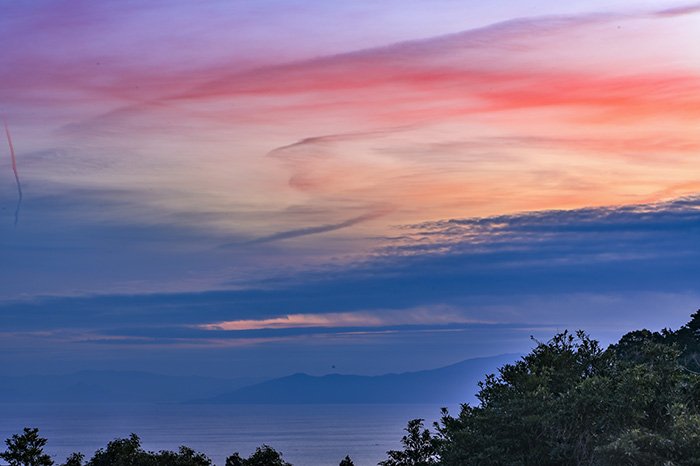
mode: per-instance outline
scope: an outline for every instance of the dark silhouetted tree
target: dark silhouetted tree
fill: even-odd
[[[150,455],[142,449],[140,439],[137,435],[132,433],[128,438],[117,439],[110,441],[105,449],[99,449],[87,464],[87,466],[139,466],[148,464],[151,460]]]
[[[266,445],[261,445],[248,459],[243,459],[237,452],[228,457],[225,464],[227,466],[292,466],[291,464],[283,460],[282,455],[270,446]]]
[[[181,446],[177,453],[170,451],[162,451],[155,455],[154,454],[155,462],[158,466],[211,466],[212,462],[206,455],[197,452],[192,449],[185,446]]]
[[[73,453],[69,455],[65,462],[62,466],[83,466],[84,455],[82,453],[76,452],[78,453]]]
[[[212,462],[206,455],[196,452],[190,448],[183,446],[179,448],[178,452],[162,451],[156,453],[144,451],[139,438],[136,434],[132,434],[127,438],[114,440],[108,443],[107,448],[98,450],[86,466],[211,466]]]
[[[428,466],[438,464],[438,459],[435,441],[427,428],[423,430],[423,419],[414,419],[409,421],[405,430],[408,434],[402,437],[403,450],[391,450],[387,452],[389,458],[379,463],[380,466]]]
[[[345,455],[347,456],[340,461],[339,466],[354,466],[354,462],[352,460],[349,456],[350,455]]]
[[[5,452],[0,453],[0,458],[7,462],[9,466],[51,466],[54,464],[50,456],[44,453],[43,449],[47,442],[47,440],[39,436],[37,428],[24,428],[22,434],[15,434],[4,442],[7,448]]]
[[[240,456],[238,452],[235,452],[226,459],[225,466],[244,466],[244,462],[245,460]]]

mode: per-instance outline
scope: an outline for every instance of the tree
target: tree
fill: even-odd
[[[352,460],[349,456],[350,455],[346,455],[346,456],[339,464],[339,466],[354,466],[354,462]]]
[[[457,418],[444,411],[438,427],[438,452],[443,466],[500,465],[549,466],[651,464],[697,465],[700,454],[700,413],[697,406],[700,378],[683,366],[684,356],[698,345],[696,332],[689,332],[687,326],[676,332],[653,333],[645,330],[628,333],[618,343],[605,350],[583,332],[557,334],[547,343],[538,342],[532,352],[516,363],[503,366],[496,375],[488,375],[480,385],[477,406],[463,405]]]
[[[139,437],[135,434],[131,434],[128,438],[116,439],[108,443],[107,448],[98,450],[86,466],[212,466],[211,460],[205,455],[185,446],[181,446],[177,452],[163,450],[157,453],[143,451]]]
[[[149,454],[142,449],[140,439],[136,434],[132,433],[128,438],[117,439],[110,441],[105,449],[99,449],[87,464],[87,466],[146,466],[153,462]]]
[[[379,463],[380,466],[428,466],[438,464],[438,459],[435,441],[431,435],[428,429],[422,430],[423,426],[423,419],[414,419],[409,421],[405,431],[408,433],[402,437],[403,450],[393,450],[387,451],[388,459]]]
[[[154,456],[154,463],[159,466],[211,466],[212,462],[205,454],[196,452],[192,449],[185,446],[181,446],[177,453],[170,451],[162,451],[155,455]]]
[[[245,464],[245,460],[240,456],[238,452],[235,452],[226,459],[225,466],[244,466]]]
[[[69,455],[65,463],[61,466],[83,466],[84,455],[82,453],[76,452],[78,453],[73,453]]]
[[[266,445],[261,445],[249,458],[244,459],[236,452],[227,458],[225,465],[228,466],[292,466],[291,464],[283,460],[282,455],[270,446]]]
[[[25,427],[22,434],[15,434],[10,438],[5,441],[7,448],[6,452],[0,453],[0,458],[6,461],[9,466],[51,466],[54,464],[50,456],[44,453],[43,449],[48,441],[38,435],[38,428],[27,428]]]

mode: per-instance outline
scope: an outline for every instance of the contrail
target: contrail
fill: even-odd
[[[3,123],[10,151],[12,166],[13,171],[17,187],[18,195],[18,200],[15,212],[15,219],[14,224],[16,228],[19,218],[19,214],[23,196],[22,191],[20,179],[18,174],[15,151],[8,125],[5,119],[3,119]]]

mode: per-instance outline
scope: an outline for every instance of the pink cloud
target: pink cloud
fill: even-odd
[[[251,209],[279,213],[294,205],[324,210],[323,223],[310,223],[311,216],[259,221],[242,227],[251,238],[277,234],[364,229],[366,235],[384,227],[377,222],[347,222],[382,205],[396,206],[382,221],[398,223],[450,216],[479,215],[547,208],[566,208],[643,201],[664,193],[685,194],[699,174],[694,156],[700,142],[696,129],[700,114],[700,69],[693,57],[687,34],[676,22],[694,20],[691,14],[595,14],[515,20],[465,32],[289,62],[276,56],[255,62],[243,52],[228,57],[207,45],[228,36],[218,28],[188,50],[202,50],[202,59],[175,52],[168,33],[143,30],[155,13],[145,7],[136,16],[82,3],[73,15],[44,25],[35,45],[25,42],[21,53],[13,53],[0,73],[6,84],[0,94],[14,120],[79,152],[80,156],[122,161],[119,167],[104,173],[81,174],[80,181],[143,191],[143,203],[176,212],[210,206],[223,217],[236,217],[226,207],[241,199],[253,198]],[[95,24],[109,27],[102,46],[78,43],[95,34]],[[117,33],[132,26],[135,38],[155,39],[142,49]],[[15,19],[15,32],[43,20],[29,16]],[[53,50],[44,47],[60,31],[68,34]],[[242,228],[233,220],[221,220],[215,228]],[[181,19],[167,17],[166,24],[182,25]]]
[[[467,317],[465,313],[447,306],[432,306],[428,308],[417,308],[401,310],[383,310],[368,312],[297,313],[288,314],[277,317],[260,319],[246,319],[227,321],[198,325],[197,328],[208,330],[238,331],[264,329],[311,328],[320,327],[327,328],[350,327],[377,327],[397,325],[441,325],[446,324],[489,323],[485,321]]]

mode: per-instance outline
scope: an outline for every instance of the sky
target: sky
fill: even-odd
[[[135,369],[172,374],[271,376],[295,372],[376,374],[436,367],[472,357],[528,351],[533,336],[544,340],[560,330],[582,328],[607,344],[631,329],[679,327],[700,304],[700,47],[700,3],[629,0],[550,1],[366,0],[339,2],[312,0],[98,2],[33,0],[0,3],[0,112],[5,126],[0,143],[0,359],[6,374],[64,373],[86,369]]]

